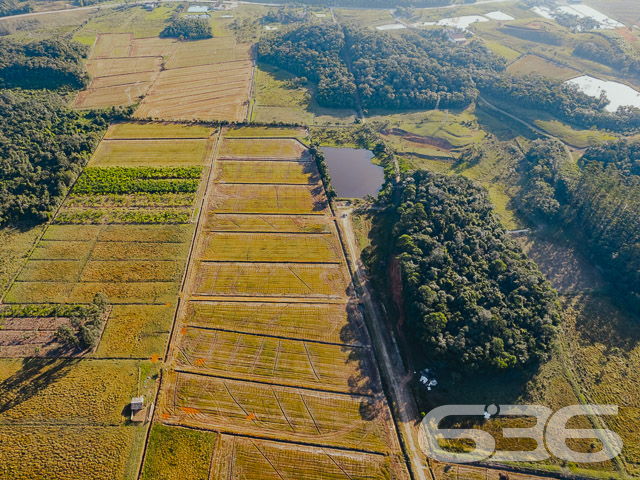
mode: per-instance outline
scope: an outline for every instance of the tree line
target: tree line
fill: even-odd
[[[191,40],[211,38],[213,37],[211,26],[207,19],[199,18],[184,17],[174,16],[166,27],[162,31],[159,36],[162,37],[169,37],[178,38],[182,40]]]
[[[526,213],[545,222],[570,228],[577,236],[577,243],[584,251],[603,271],[605,276],[619,291],[625,293],[621,297],[633,309],[640,307],[640,214],[640,189],[639,162],[640,142],[630,143],[624,140],[589,148],[577,166],[569,162],[562,146],[551,140],[537,140],[526,155],[523,163],[525,183],[520,208]]]
[[[424,171],[417,171],[405,176],[401,186],[401,201],[393,231],[394,246],[402,274],[402,294],[407,317],[405,328],[416,347],[418,355],[431,364],[443,362],[462,371],[472,371],[480,369],[503,370],[522,367],[546,359],[559,322],[557,295],[535,265],[509,237],[494,212],[485,190],[463,177],[442,175]]]

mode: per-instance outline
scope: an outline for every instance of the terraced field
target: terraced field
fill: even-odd
[[[154,37],[134,39],[130,33],[98,34],[87,68],[92,78],[90,86],[78,95],[74,107],[82,109],[129,105],[142,102],[135,115],[139,118],[156,118],[166,120],[224,120],[234,122],[246,120],[253,74],[252,44],[238,44],[233,36],[188,42]]]
[[[143,469],[143,478],[154,478],[152,473],[181,464],[217,479],[263,478],[408,479],[391,414],[381,389],[380,381],[369,338],[354,298],[340,240],[318,174],[301,143],[292,139],[245,139],[237,138],[223,140],[207,193],[170,350],[171,366],[162,384],[152,438]],[[168,445],[184,436],[186,442],[196,441],[180,426],[208,431],[207,447],[192,454],[177,446],[169,448],[152,439],[165,437]],[[178,450],[186,457],[177,459],[173,452]]]

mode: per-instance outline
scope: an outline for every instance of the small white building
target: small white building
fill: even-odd
[[[187,13],[205,14],[208,12],[209,8],[206,6],[201,6],[193,5],[195,6],[190,6],[187,11]]]

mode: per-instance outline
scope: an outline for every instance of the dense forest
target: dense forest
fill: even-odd
[[[640,308],[640,214],[640,178],[637,174],[640,144],[622,141],[589,148],[578,166],[569,164],[562,146],[550,140],[535,142],[527,154],[523,163],[525,170],[525,192],[521,206],[524,212],[544,221],[570,229],[578,235],[577,243],[584,251],[603,271],[619,292],[624,292],[623,299],[634,309]]]
[[[348,71],[347,66],[341,55],[345,47],[345,37],[341,28],[335,24],[318,26],[314,25],[306,25],[293,30],[264,37],[259,44],[259,55],[262,61],[284,68],[300,76],[307,77],[318,84],[317,97],[319,104],[327,107],[348,108],[354,106],[355,83],[353,77]]]
[[[2,125],[0,132],[0,226],[9,222],[46,220],[68,191],[100,139],[110,120],[118,117],[118,113],[82,113],[67,109],[67,100],[56,93],[0,90],[0,121]]]
[[[202,18],[176,17],[171,20],[170,24],[165,27],[160,34],[160,37],[169,37],[178,38],[182,40],[194,40],[198,39],[213,38],[210,22]]]
[[[12,88],[16,87],[32,89],[45,88],[53,89],[62,88],[70,88],[75,89],[82,88],[88,84],[89,79],[82,62],[89,48],[69,38],[59,38],[24,44],[5,39],[0,39],[0,88]]]
[[[523,366],[544,359],[548,352],[558,323],[557,296],[533,262],[529,261],[518,245],[510,239],[494,213],[485,191],[463,177],[435,174],[425,171],[418,171],[406,177],[402,185],[402,199],[393,233],[402,274],[404,303],[407,315],[406,328],[419,345],[421,356],[430,361],[446,361],[449,365],[469,371],[484,368],[501,370]]]
[[[581,42],[574,50],[573,55],[574,55],[612,67],[624,73],[632,73],[637,75],[640,71],[640,59],[633,57],[620,49],[608,44],[592,42]]]

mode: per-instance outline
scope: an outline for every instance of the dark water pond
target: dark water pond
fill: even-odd
[[[371,160],[374,156],[370,150],[362,149],[322,147],[331,177],[332,183],[339,197],[350,198],[361,198],[367,195],[376,195],[380,190],[384,180],[383,168],[372,163]]]

